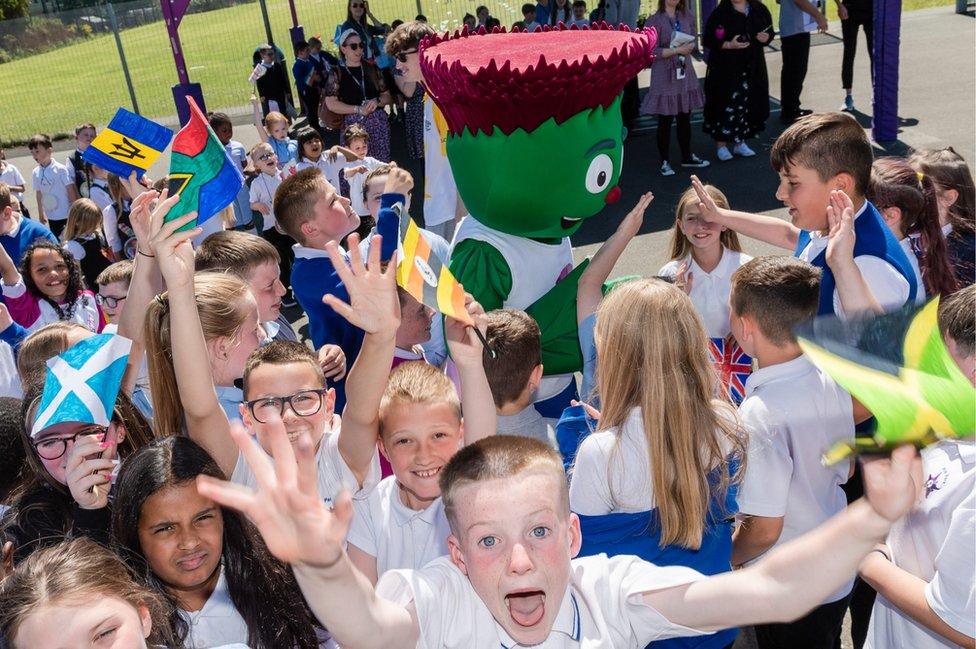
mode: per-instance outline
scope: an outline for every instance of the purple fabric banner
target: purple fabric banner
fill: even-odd
[[[896,140],[898,136],[898,101],[901,0],[875,0],[874,5],[873,112],[872,134],[874,141],[887,142]]]

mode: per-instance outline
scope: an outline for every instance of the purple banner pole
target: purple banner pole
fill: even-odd
[[[189,0],[160,0],[161,6],[174,59],[179,83],[171,88],[179,119],[181,125],[185,125],[191,114],[185,97],[192,96],[202,111],[206,114],[206,109],[200,84],[196,83],[190,83],[178,30],[180,24],[189,4]]]
[[[873,108],[872,137],[877,142],[890,142],[898,139],[898,99],[901,4],[900,0],[875,0],[874,7]]]
[[[699,34],[703,31],[706,22],[710,14],[715,8],[717,5],[717,0],[700,0],[698,17],[700,24]]]
[[[289,0],[289,7],[293,26],[289,29],[292,45],[305,40],[304,29],[299,23],[295,4],[295,0]]]

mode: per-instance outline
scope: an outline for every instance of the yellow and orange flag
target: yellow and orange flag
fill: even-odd
[[[417,225],[408,215],[402,214],[400,223],[399,260],[397,271],[397,283],[417,300],[443,314],[466,324],[475,326],[465,306],[465,294],[462,287],[446,265],[433,251]]]

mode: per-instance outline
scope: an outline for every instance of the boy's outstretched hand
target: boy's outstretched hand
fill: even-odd
[[[910,445],[904,445],[893,450],[888,458],[862,458],[863,477],[865,496],[875,512],[891,524],[909,512],[922,495],[922,462],[914,447]]]
[[[461,366],[469,363],[481,366],[483,359],[483,345],[471,326],[463,322],[448,316],[445,320],[445,337],[452,357],[457,365]],[[465,309],[483,336],[487,331],[487,317],[483,308],[474,298],[471,294],[465,293]]]
[[[258,486],[257,491],[204,475],[197,477],[197,487],[200,494],[222,505],[242,512],[255,524],[272,554],[284,562],[323,568],[333,565],[342,557],[344,544],[352,517],[352,504],[348,491],[338,495],[331,511],[317,492],[317,470],[311,441],[305,435],[296,443],[297,457],[280,420],[269,427],[271,451],[273,458],[269,458],[237,420],[231,425],[231,435],[254,473]]]
[[[384,334],[395,335],[400,323],[400,313],[396,282],[396,252],[384,271],[380,259],[382,236],[376,235],[370,244],[368,265],[363,263],[359,247],[359,236],[351,233],[348,240],[349,254],[348,266],[335,241],[331,241],[326,245],[327,252],[338,275],[347,290],[350,300],[349,304],[328,293],[322,300],[353,325],[370,334]]]
[[[723,210],[719,207],[711,196],[710,196],[697,176],[691,175],[691,181],[692,187],[695,191],[699,202],[698,206],[701,218],[707,222],[720,222]]]

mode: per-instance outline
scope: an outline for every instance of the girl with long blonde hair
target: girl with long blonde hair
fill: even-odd
[[[194,297],[208,351],[218,397],[230,420],[241,419],[237,408],[242,400],[242,392],[234,383],[242,378],[246,359],[259,345],[264,336],[260,326],[256,302],[245,282],[227,273],[198,273],[194,278]],[[154,410],[154,429],[161,435],[174,434],[184,429],[183,409],[179,395],[173,364],[173,352],[171,343],[169,291],[151,300],[145,317],[146,348],[149,365],[149,378]]]
[[[611,290],[598,310],[595,333],[597,352],[597,385],[602,407],[596,430],[582,441],[575,458],[570,487],[570,508],[580,516],[584,542],[581,554],[635,554],[660,565],[686,565],[709,575],[730,570],[732,522],[735,506],[734,496],[744,459],[745,440],[730,403],[715,398],[717,378],[706,351],[704,327],[690,299],[681,290],[663,281],[654,279],[630,281]],[[716,646],[726,646],[731,640],[716,637]]]

